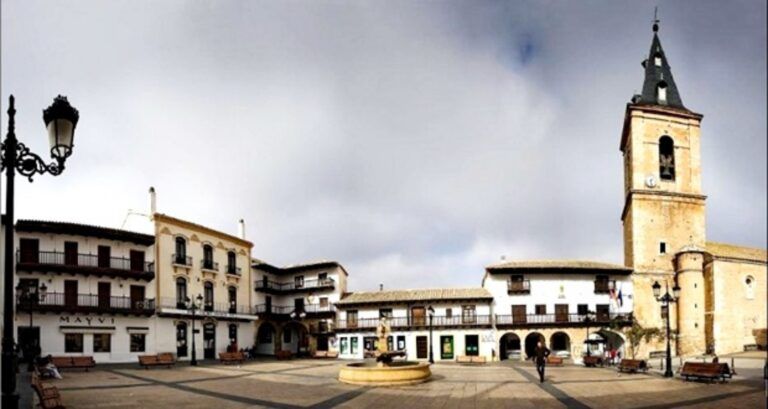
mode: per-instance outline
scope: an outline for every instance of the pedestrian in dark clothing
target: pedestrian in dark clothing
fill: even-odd
[[[540,379],[540,383],[544,383],[544,379],[545,367],[547,358],[550,354],[550,350],[544,346],[540,340],[535,348],[534,355],[534,360],[536,364],[537,371],[539,375]]]

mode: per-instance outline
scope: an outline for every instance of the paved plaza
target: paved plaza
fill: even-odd
[[[65,405],[69,408],[214,408],[218,409],[256,407],[293,408],[502,408],[655,408],[672,407],[765,408],[765,398],[761,376],[761,360],[755,359],[753,368],[746,368],[728,384],[711,384],[664,379],[656,372],[645,374],[618,374],[613,368],[588,368],[570,365],[548,368],[547,383],[539,384],[534,366],[529,363],[497,363],[478,366],[464,366],[456,364],[437,364],[433,366],[433,378],[429,383],[405,387],[363,387],[340,384],[336,378],[341,361],[304,360],[279,361],[253,361],[240,366],[226,366],[211,362],[195,368],[184,364],[172,369],[141,369],[136,366],[103,366],[89,372],[71,371],[64,373],[64,379],[49,382],[60,389]]]

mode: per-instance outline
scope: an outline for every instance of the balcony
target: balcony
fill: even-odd
[[[631,325],[632,317],[632,313],[600,313],[591,316],[591,320],[587,320],[587,315],[582,314],[556,313],[554,314],[530,314],[508,315],[496,315],[496,326],[508,328],[521,327],[542,327],[593,326],[607,325],[612,322],[621,325]]]
[[[507,281],[508,287],[508,294],[510,295],[515,294],[519,295],[530,294],[530,280],[523,280],[521,281]]]
[[[192,266],[192,257],[190,256],[183,255],[177,254],[173,254],[172,256],[171,263],[176,266],[179,266],[185,268],[191,268]]]
[[[611,290],[615,289],[615,280],[594,280],[594,294],[609,294]]]
[[[252,310],[254,315],[262,315],[277,319],[291,319],[290,314],[296,312],[299,314],[304,313],[303,317],[299,316],[298,318],[316,319],[321,318],[334,318],[336,314],[336,307],[330,304],[322,306],[319,304],[308,304],[299,309],[295,306],[285,306],[262,304],[257,304]]]
[[[42,300],[22,301],[19,293],[17,293],[16,304],[19,311],[31,312],[48,312],[59,313],[63,312],[78,313],[119,314],[152,316],[155,311],[155,299],[142,299],[138,300],[122,296],[102,296],[91,294],[71,294],[48,292]]]
[[[196,315],[205,316],[227,316],[232,314],[247,315],[252,315],[251,308],[247,305],[237,304],[233,305],[229,303],[204,303],[199,309],[195,311]],[[166,313],[168,309],[181,310],[183,314],[191,314],[191,309],[187,308],[186,304],[174,298],[166,297],[161,298],[160,306]]]
[[[432,322],[433,328],[479,328],[491,326],[491,315],[458,315],[456,316],[434,316]],[[390,327],[394,330],[406,331],[407,330],[422,330],[429,327],[429,317],[392,317],[388,319]],[[338,320],[336,326],[336,331],[375,330],[379,323],[380,318],[360,318],[356,320]]]
[[[232,265],[227,265],[226,272],[226,274],[240,276],[241,274],[242,269],[239,267]]]
[[[281,294],[296,293],[306,291],[333,290],[335,287],[335,280],[328,278],[323,279],[309,280],[304,280],[300,282],[295,282],[295,281],[283,283],[266,280],[259,280],[254,283],[255,290],[272,294]]]
[[[200,261],[200,270],[205,271],[217,273],[219,270],[219,266],[218,262],[215,262],[211,260],[206,260],[204,259]],[[190,264],[191,262],[191,257],[190,259]]]
[[[68,253],[53,251],[40,251],[31,253],[25,252],[22,256],[21,251],[17,251],[17,270],[20,271],[52,273],[64,273],[126,278],[149,281],[154,280],[154,263],[144,261],[140,259],[135,259],[116,257],[101,257],[91,254]]]

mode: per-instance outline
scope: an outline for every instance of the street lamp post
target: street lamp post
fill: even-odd
[[[202,296],[199,294],[195,298],[193,303],[188,296],[185,300],[185,303],[188,309],[191,309],[192,315],[192,345],[191,358],[190,365],[197,366],[198,364],[196,357],[195,329],[195,323],[196,311],[201,307],[203,300]]]
[[[680,294],[680,287],[675,284],[672,290],[672,294],[669,293],[668,283],[665,283],[665,294],[660,295],[661,286],[658,282],[654,282],[653,287],[652,285],[653,294],[657,301],[662,302],[662,307],[666,308],[665,318],[666,324],[666,361],[664,377],[674,377],[671,366],[672,366],[670,337],[671,333],[670,324],[670,304],[678,301]]]
[[[435,311],[433,307],[429,305],[428,309],[429,317],[429,362],[434,365],[433,346],[433,319]]]
[[[591,346],[589,340],[589,331],[590,325],[594,320],[593,316],[593,312],[588,310],[585,314],[585,318],[583,320],[584,323],[586,323],[586,340],[585,340],[587,351],[587,356],[591,358]]]
[[[7,138],[0,145],[0,172],[6,169],[6,214],[4,274],[4,286],[2,354],[2,395],[0,402],[2,407],[8,409],[18,409],[18,395],[16,391],[16,355],[14,351],[15,342],[13,334],[14,322],[13,272],[14,220],[14,180],[16,172],[32,181],[33,175],[48,173],[54,176],[61,174],[65,167],[65,162],[72,152],[74,133],[79,117],[78,111],[70,105],[66,98],[60,95],[54,99],[53,104],[43,111],[43,118],[49,134],[50,154],[55,161],[47,165],[42,158],[33,152],[17,139],[15,132],[15,113],[14,98],[12,94],[9,98]]]

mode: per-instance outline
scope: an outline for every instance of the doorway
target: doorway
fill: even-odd
[[[540,333],[534,332],[526,336],[525,341],[525,352],[528,359],[532,358],[534,356],[538,341],[542,343],[542,346],[546,346],[545,339]]]
[[[465,355],[470,356],[479,356],[479,335],[465,335]]]
[[[178,322],[176,329],[177,357],[186,357],[188,353],[187,342],[187,324],[184,322]]]
[[[426,359],[428,354],[428,342],[426,336],[416,336],[416,354],[418,359]]]
[[[27,326],[23,327],[19,326],[18,329],[18,342],[23,354],[23,362],[29,362],[39,354],[40,336],[40,327],[31,327]]]
[[[209,322],[204,324],[203,333],[204,355],[204,359],[216,359],[216,347],[215,342],[216,324]]]
[[[448,360],[452,360],[454,357],[454,343],[453,336],[440,336],[441,354],[441,359]]]
[[[512,333],[507,333],[501,337],[500,342],[499,348],[500,354],[499,353],[500,360],[513,359],[520,359],[520,353],[521,345],[520,338],[516,334]]]
[[[65,306],[70,307],[76,307],[78,304],[78,281],[74,280],[65,280],[64,285],[64,300]]]

